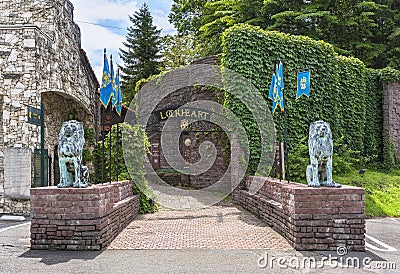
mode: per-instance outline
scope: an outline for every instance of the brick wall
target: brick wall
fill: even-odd
[[[139,197],[133,195],[130,181],[109,184],[95,185],[88,188],[79,189],[75,188],[61,189],[54,187],[37,188],[31,189],[31,249],[83,250],[100,250],[106,247],[118,234],[123,229],[129,224],[138,213],[139,207]]]
[[[340,246],[345,246],[348,250],[365,251],[365,189],[356,187],[344,186],[340,188],[310,188],[305,185],[261,177],[248,177],[245,184],[248,190],[252,181],[263,186],[254,196],[244,189],[237,189],[233,194],[233,202],[240,205],[266,221],[272,227],[285,237],[296,250],[335,250]]]

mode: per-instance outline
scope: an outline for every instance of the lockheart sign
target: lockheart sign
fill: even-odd
[[[209,110],[200,109],[196,108],[185,108],[175,107],[177,108],[167,109],[161,110],[157,112],[157,116],[159,121],[164,121],[171,118],[174,119],[178,118],[179,119],[188,119],[192,118],[201,120],[210,121],[211,114]]]

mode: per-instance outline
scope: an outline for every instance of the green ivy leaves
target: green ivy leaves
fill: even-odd
[[[222,65],[241,74],[252,82],[261,92],[267,98],[271,76],[274,71],[274,64],[281,60],[284,64],[285,96],[287,111],[287,122],[288,140],[291,148],[307,137],[310,123],[321,119],[330,122],[334,139],[338,139],[344,136],[343,142],[351,149],[355,151],[362,151],[364,155],[374,155],[378,158],[381,153],[382,135],[382,98],[383,94],[381,81],[392,81],[400,78],[400,73],[392,69],[387,69],[377,72],[366,68],[362,62],[355,58],[341,56],[336,53],[332,45],[303,36],[297,36],[271,31],[265,31],[257,27],[244,24],[238,24],[225,31],[222,37],[223,54]],[[237,102],[231,98],[226,97],[226,105],[242,119],[248,121],[246,130],[250,138],[250,171],[257,161],[257,153],[259,149],[257,142],[257,131],[248,112]],[[297,71],[308,68],[311,72],[311,90],[310,97],[296,100],[297,80]]]

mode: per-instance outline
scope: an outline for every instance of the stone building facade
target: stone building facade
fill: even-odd
[[[64,120],[77,119],[85,124],[85,129],[97,129],[99,121],[98,108],[98,101],[95,96],[99,85],[85,52],[81,48],[81,39],[80,30],[73,18],[73,5],[67,0],[20,1],[2,0],[0,4],[0,126],[0,213],[29,213],[29,189],[34,183],[35,172],[38,166],[34,159],[35,151],[41,148],[41,127],[28,121],[28,108],[40,109],[44,107],[45,132],[44,136],[49,166],[46,170],[48,184],[52,185],[57,184],[54,173],[57,155],[58,133]]]

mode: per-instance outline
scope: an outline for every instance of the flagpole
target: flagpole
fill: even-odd
[[[281,144],[281,111],[279,111],[278,116],[278,144],[279,152],[278,150],[279,156],[279,171],[280,177],[279,179],[281,182],[282,178],[282,161]]]
[[[102,116],[102,167],[101,175],[102,181],[100,182],[104,183],[104,177],[105,155],[105,134],[104,130],[105,124],[105,107],[103,111],[103,106],[102,108],[101,114]]]
[[[109,121],[110,121],[109,139],[109,156],[110,160],[109,167],[109,182],[111,185],[112,179],[112,123],[111,119],[112,111],[112,105],[110,105],[110,111],[109,113],[110,117]]]
[[[281,60],[280,60],[277,66],[278,84],[279,86],[278,91],[280,91],[280,97],[279,95],[280,100],[279,105],[280,107],[279,118],[281,121],[282,110],[283,112],[283,120],[284,118],[283,125],[283,142],[279,144],[280,148],[281,160],[281,179],[285,180],[286,176],[286,171],[287,167],[286,164],[288,159],[287,158],[287,145],[286,147],[287,142],[287,138],[286,117],[286,110],[284,94],[283,64]],[[281,122],[280,121],[279,129],[281,135],[282,126]],[[282,137],[280,135],[280,141],[282,141]]]
[[[116,177],[117,183],[119,180],[119,165],[118,167],[119,161],[119,123],[117,123],[116,148]],[[119,86],[119,68],[117,71],[116,77],[118,77],[118,81],[117,90],[116,95],[117,93],[117,108],[119,108],[121,103],[120,100],[119,96],[120,96],[119,92],[120,87]],[[117,82],[117,79],[116,80]]]
[[[112,116],[112,102],[109,107],[110,107],[110,111],[109,113],[110,117],[109,122],[110,120],[109,141],[109,157],[110,161],[109,166],[109,177],[110,175],[109,181],[110,185],[112,181],[112,120],[111,122]],[[110,62],[111,80],[112,86],[114,89],[113,80],[113,59],[111,54],[110,58]]]
[[[279,155],[279,159],[280,165],[279,163],[280,171],[279,169],[280,178],[279,178],[281,182],[284,176],[283,172],[284,168],[283,166],[284,164],[284,159],[282,159],[283,154],[282,153],[282,147],[281,140],[282,142],[281,129],[281,125],[282,127],[281,120],[281,111],[282,113],[281,100],[284,98],[279,98],[280,100],[277,107],[279,106],[278,121],[278,139]],[[279,61],[278,64],[276,66],[276,76],[278,80],[278,91],[277,91],[280,96],[279,91],[281,88],[281,77],[279,69]]]
[[[101,182],[104,183],[104,175],[105,157],[105,134],[104,130],[105,124],[105,112],[106,108],[102,105],[101,111],[102,127],[102,168],[101,175],[102,177]],[[104,60],[106,60],[106,49],[104,49]],[[104,111],[103,109],[104,107]]]
[[[287,107],[285,104],[284,113],[284,139],[285,145],[285,162],[287,178],[288,184],[290,181],[289,167],[288,152],[288,145],[287,128]]]
[[[119,178],[119,171],[118,167],[119,161],[119,143],[118,145],[119,141],[119,123],[117,123],[116,144],[116,179],[118,182]]]

